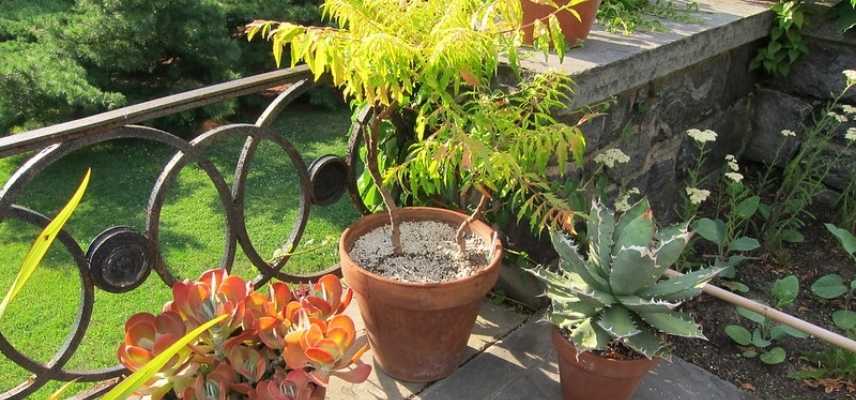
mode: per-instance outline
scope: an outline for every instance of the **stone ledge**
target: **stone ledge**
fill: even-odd
[[[572,108],[593,104],[693,65],[717,55],[755,41],[768,35],[773,16],[768,9],[770,3],[739,0],[699,0],[699,11],[692,14],[695,23],[665,22],[667,32],[639,32],[629,36],[607,32],[596,26],[583,46],[569,51],[562,62],[554,54],[547,58],[534,52],[521,57],[521,66],[526,70],[534,72],[558,71],[573,76],[577,82],[577,89]]]

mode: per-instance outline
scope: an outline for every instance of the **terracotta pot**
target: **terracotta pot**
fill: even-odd
[[[356,240],[373,229],[388,224],[388,215],[384,212],[363,217],[344,231],[339,244],[340,261],[344,279],[353,290],[367,329],[376,364],[389,375],[400,380],[414,382],[427,382],[437,380],[450,375],[460,363],[483,298],[497,281],[503,250],[500,240],[494,240],[494,230],[480,220],[470,224],[470,230],[492,245],[493,255],[488,266],[467,278],[441,283],[406,283],[388,279],[366,271],[350,258],[349,253]],[[400,208],[397,215],[400,221],[434,221],[446,223],[456,227],[468,217],[464,214],[444,209],[422,207]]]
[[[557,352],[562,390],[564,400],[582,400],[595,399],[626,400],[631,398],[636,390],[641,380],[649,371],[657,366],[660,359],[646,359],[625,361],[610,359],[598,356],[590,352],[578,353],[571,343],[562,335],[559,329],[553,326],[552,331],[552,341]]]
[[[568,44],[574,46],[586,39],[592,28],[601,0],[587,0],[572,7],[581,16],[581,21],[576,18],[570,11],[565,10],[555,14]],[[534,28],[533,24],[536,19],[545,18],[556,10],[554,7],[534,3],[529,0],[521,0],[523,12],[523,24],[526,28],[524,30],[524,41],[531,44],[533,39],[532,36]],[[560,6],[567,4],[569,0],[557,0],[556,3]]]

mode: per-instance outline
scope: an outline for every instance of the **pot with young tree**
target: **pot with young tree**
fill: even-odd
[[[393,377],[409,381],[431,381],[449,375],[460,362],[482,299],[496,282],[504,249],[496,231],[478,219],[494,200],[509,197],[525,216],[548,225],[570,224],[574,213],[561,199],[550,194],[544,171],[551,159],[564,163],[571,154],[581,161],[585,141],[579,128],[559,124],[548,114],[568,88],[566,79],[555,76],[538,76],[511,94],[490,88],[502,56],[516,70],[518,49],[523,37],[522,11],[519,0],[390,1],[328,0],[322,5],[324,15],[338,27],[309,27],[260,20],[249,27],[249,36],[259,33],[273,42],[275,59],[280,60],[284,46],[290,46],[292,63],[304,61],[317,78],[327,74],[362,114],[369,115],[359,127],[366,150],[366,167],[383,201],[386,212],[365,216],[350,226],[341,237],[339,249],[343,276],[355,293],[377,364]],[[380,145],[391,122],[410,121],[415,143],[400,168],[379,168]],[[470,213],[427,207],[399,207],[389,187],[395,183],[410,196],[453,190],[476,205]],[[547,38],[538,40],[540,49],[563,51],[565,45],[554,13],[543,18]]]
[[[547,297],[552,301],[549,318],[553,325],[552,340],[558,354],[563,395],[565,399],[606,399],[619,400],[631,398],[642,378],[657,365],[660,359],[669,356],[666,339],[669,335],[704,339],[701,328],[691,317],[674,310],[682,303],[700,294],[703,286],[723,269],[716,267],[702,269],[669,279],[662,279],[671,265],[677,261],[692,236],[684,222],[657,231],[649,203],[644,198],[619,217],[596,201],[592,205],[587,222],[587,236],[590,242],[584,257],[576,245],[562,233],[551,231],[551,239],[560,257],[559,269],[555,271],[544,269],[531,270],[547,285]]]

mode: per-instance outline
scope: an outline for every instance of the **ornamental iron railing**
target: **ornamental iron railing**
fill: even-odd
[[[91,241],[87,250],[82,248],[79,240],[64,229],[58,236],[58,242],[69,252],[77,267],[81,286],[79,306],[73,328],[55,354],[45,363],[32,359],[18,349],[0,332],[0,352],[11,361],[30,372],[33,376],[1,395],[0,399],[23,399],[51,381],[99,382],[93,389],[77,398],[96,398],[110,388],[126,371],[121,365],[97,370],[65,370],[64,366],[76,352],[91,322],[96,288],[113,293],[129,292],[145,282],[153,270],[166,286],[186,277],[176,276],[162,256],[159,244],[162,211],[168,190],[184,166],[195,164],[205,172],[215,187],[225,215],[225,245],[221,265],[230,270],[239,247],[258,272],[253,283],[258,286],[273,278],[289,282],[304,282],[328,273],[338,273],[338,265],[312,275],[297,275],[282,271],[290,256],[284,256],[271,263],[261,256],[248,235],[244,214],[245,187],[250,166],[259,145],[266,141],[273,142],[290,161],[299,182],[299,202],[297,216],[284,247],[293,251],[299,244],[310,214],[310,207],[330,205],[348,191],[356,208],[365,214],[366,209],[357,192],[355,177],[360,133],[370,112],[364,111],[352,126],[347,156],[328,155],[320,157],[307,166],[294,146],[271,126],[278,115],[294,100],[313,86],[311,74],[304,65],[240,79],[169,96],[72,121],[0,138],[0,158],[34,152],[8,179],[0,194],[0,222],[8,219],[19,220],[42,229],[51,221],[46,215],[16,202],[29,183],[49,166],[76,150],[114,140],[130,138],[158,142],[176,150],[163,168],[152,189],[146,209],[146,222],[142,233],[129,226],[108,226]],[[189,141],[163,130],[137,124],[146,121],[233,98],[257,93],[284,85],[288,86],[269,105],[254,124],[231,124],[211,129]],[[213,143],[234,138],[245,139],[230,186],[205,152]]]

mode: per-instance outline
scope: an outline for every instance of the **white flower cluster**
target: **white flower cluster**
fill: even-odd
[[[843,123],[848,122],[848,118],[845,116],[831,111],[827,113],[828,116],[836,120],[840,123]]]
[[[613,168],[617,164],[621,164],[629,162],[630,158],[624,153],[620,149],[612,148],[604,151],[594,157],[594,161],[599,164],[601,164],[609,168]]]
[[[640,194],[640,189],[633,187],[622,194],[616,201],[614,205],[615,210],[621,212],[625,212],[631,208],[630,201],[631,196]]]
[[[735,156],[731,154],[727,154],[725,157],[730,172],[723,174],[729,179],[736,183],[741,182],[744,177],[739,172],[739,165]]]
[[[856,85],[856,71],[852,70],[844,70],[843,73],[847,81],[847,85],[850,86]]]
[[[850,127],[847,131],[846,130],[845,139],[851,142],[856,142],[856,127]]]
[[[710,195],[712,193],[708,190],[700,189],[692,187],[687,187],[686,192],[688,196],[691,203],[695,205],[698,205],[705,201]]]
[[[785,137],[795,137],[796,135],[796,133],[795,132],[791,130],[786,129],[781,131],[781,135]]]
[[[856,107],[849,105],[845,104],[840,106],[840,109],[846,114],[852,115],[856,115]]]
[[[686,132],[692,139],[701,144],[703,144],[707,142],[711,142],[715,141],[717,137],[717,133],[713,131],[708,129],[703,131],[698,129],[690,129]]]

